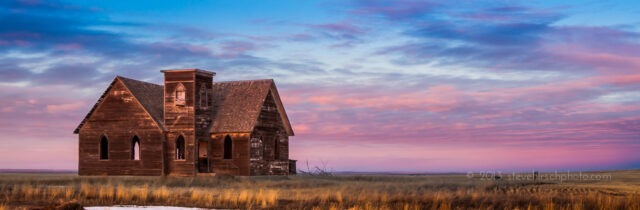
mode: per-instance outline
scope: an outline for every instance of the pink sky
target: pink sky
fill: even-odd
[[[0,4],[0,69],[0,169],[77,169],[77,136],[71,133],[114,77],[118,75],[160,84],[162,80],[160,69],[199,68],[218,72],[215,81],[271,78],[275,80],[296,135],[291,138],[291,158],[299,161],[301,169],[307,160],[313,166],[326,162],[328,168],[338,171],[395,171],[418,172],[518,171],[541,170],[554,171],[640,168],[640,33],[635,2],[623,3],[585,2],[559,6],[555,1],[530,3],[476,2],[461,5],[442,1],[334,1],[285,4],[200,2],[186,5],[169,2],[153,5],[115,1],[91,3],[63,1],[7,1]],[[600,13],[598,8],[617,8],[616,14]]]

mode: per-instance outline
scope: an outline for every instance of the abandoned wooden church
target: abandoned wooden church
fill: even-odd
[[[181,69],[177,70],[164,70],[164,86],[117,76],[73,133],[79,134],[79,175],[167,175],[192,176],[209,174],[252,175],[286,175],[295,173],[295,160],[289,160],[289,137],[294,134],[275,85],[273,79],[243,81],[213,82],[214,72],[197,69]]]

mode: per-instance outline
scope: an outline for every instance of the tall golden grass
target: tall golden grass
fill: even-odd
[[[611,181],[544,183],[517,181],[490,181],[475,179],[470,179],[463,175],[383,176],[348,176],[314,177],[295,176],[285,177],[81,177],[74,175],[16,174],[0,174],[0,210],[19,207],[25,205],[57,204],[68,201],[75,201],[85,206],[100,205],[158,205],[215,208],[248,209],[404,209],[549,209],[640,209],[640,171],[621,173],[617,182],[615,172]]]

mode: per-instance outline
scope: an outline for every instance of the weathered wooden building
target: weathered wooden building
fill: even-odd
[[[243,81],[213,82],[214,72],[195,69],[161,70],[164,75],[164,86],[117,76],[73,133],[79,134],[79,175],[169,175],[192,176],[205,173],[240,175],[286,175],[295,173],[295,161],[289,159],[289,137],[294,134],[273,79]]]

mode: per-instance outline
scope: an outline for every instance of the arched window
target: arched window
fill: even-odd
[[[224,159],[232,159],[232,151],[233,147],[232,144],[232,140],[230,136],[228,135],[227,135],[224,140]]]
[[[279,136],[276,136],[274,144],[274,160],[279,160],[280,154],[279,140]]]
[[[185,160],[185,142],[183,136],[179,136],[177,140],[176,141],[176,160]]]
[[[199,99],[200,107],[208,107],[208,96],[206,88],[206,85],[203,84],[200,88],[199,93]]]
[[[175,91],[175,105],[185,105],[186,101],[185,88],[182,84],[183,83],[179,83]]]
[[[100,156],[100,160],[108,160],[108,156],[109,152],[108,147],[108,138],[107,140],[106,136],[102,136],[101,140],[100,141],[100,146],[99,150]]]
[[[134,136],[131,142],[131,160],[140,160],[140,141],[138,137],[136,136]]]

